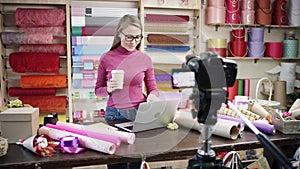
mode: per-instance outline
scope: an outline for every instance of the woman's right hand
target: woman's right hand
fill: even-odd
[[[107,84],[107,92],[110,94],[113,92],[118,89],[118,82],[116,80],[110,79],[109,83],[108,81]]]

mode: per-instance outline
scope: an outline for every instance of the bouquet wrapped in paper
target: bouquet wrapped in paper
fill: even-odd
[[[53,141],[49,136],[45,134],[40,134],[42,135],[35,135],[28,138],[17,143],[22,145],[29,150],[41,156],[46,157],[53,156],[56,152],[55,148],[59,145],[58,142]]]

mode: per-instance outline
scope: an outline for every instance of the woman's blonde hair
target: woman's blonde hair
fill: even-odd
[[[109,49],[112,50],[116,48],[121,44],[121,40],[119,36],[120,32],[125,29],[129,26],[131,25],[136,27],[140,29],[142,34],[143,31],[142,26],[140,19],[136,16],[132,15],[125,15],[121,18],[120,19],[116,29],[113,41],[112,47]],[[139,43],[136,47],[137,50],[139,50],[141,45],[141,43]]]

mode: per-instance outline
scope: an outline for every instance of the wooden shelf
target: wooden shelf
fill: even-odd
[[[268,29],[268,31],[269,33],[271,29],[274,28],[279,29],[277,28],[282,29],[295,29],[300,28],[300,26],[283,25],[268,25],[252,24],[246,24],[248,25],[242,24],[227,24],[229,23],[221,24],[217,24],[219,23],[213,24],[214,23],[210,24],[206,24],[210,26],[215,26],[215,30],[218,31],[218,28],[221,27],[229,27],[229,26],[234,28],[237,27],[248,27],[246,28],[255,27],[264,27]]]
[[[60,4],[62,5],[69,4],[70,0],[0,0],[0,3],[6,4],[4,3],[11,4],[50,4],[48,5],[58,4],[56,5]]]

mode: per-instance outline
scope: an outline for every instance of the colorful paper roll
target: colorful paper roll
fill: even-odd
[[[188,44],[189,42],[189,35],[171,34],[148,34],[147,39],[148,42],[153,45],[157,44],[158,45],[162,45],[166,46],[171,45],[179,45]]]
[[[240,133],[240,126],[239,128],[240,123],[238,122],[233,121],[224,119],[218,119],[214,127],[213,125],[212,132],[213,134],[219,136],[227,138],[234,140],[237,139]]]
[[[147,51],[159,51],[164,52],[162,51],[177,52],[186,52],[190,50],[190,47],[188,46],[167,46],[151,45],[147,45]]]
[[[97,151],[110,154],[114,154],[116,150],[116,145],[115,145],[112,143],[106,141],[100,140],[93,138],[69,132],[43,126],[44,127],[39,128],[38,132],[40,133],[38,134],[45,134],[49,135],[52,139],[59,140],[64,137],[69,136],[73,136],[78,137],[79,142],[81,146]]]
[[[20,80],[20,84],[22,88],[63,88],[67,87],[67,80],[66,75],[21,75]]]
[[[233,140],[237,138],[242,130],[240,130],[240,126],[241,127],[239,122],[222,119],[218,119],[217,123],[213,126],[212,130],[212,134],[223,137],[233,139]],[[183,127],[196,130],[201,132],[202,127],[200,125],[197,121],[196,118],[192,118],[191,114],[185,114],[191,112],[181,112],[176,114],[174,122]]]
[[[107,134],[116,136],[120,138],[123,142],[128,142],[126,143],[133,144],[135,141],[135,135],[134,133],[130,133],[122,131],[117,131],[113,129],[107,128],[91,127],[93,126],[83,125],[77,124],[64,122],[60,121],[59,120],[56,124],[56,125],[61,126],[68,127],[74,129],[83,130],[89,132],[93,132],[101,134]]]
[[[48,8],[18,8],[17,7],[15,16],[16,20],[16,26],[19,27],[38,27],[57,26],[64,26],[65,24],[65,18],[66,18],[64,9],[56,8],[46,9]]]
[[[228,98],[230,101],[234,100],[234,98],[237,94],[238,96],[238,80],[236,80],[234,84],[235,85],[231,87],[227,87],[228,94]]]
[[[85,36],[113,36],[115,32],[116,28],[116,26],[110,26],[107,25],[103,26],[88,26],[82,27],[82,35]]]
[[[238,79],[238,94],[239,96],[243,96],[244,94],[244,80],[242,79]]]
[[[250,96],[250,79],[244,79],[244,96]]]
[[[61,35],[66,35],[66,28],[63,26],[51,26],[49,27],[28,27],[20,28],[20,32],[33,33],[50,33],[54,36]]]
[[[8,93],[10,97],[21,96],[41,96],[50,95],[54,96],[56,93],[56,89],[52,88],[46,89],[42,89],[38,88],[34,89],[28,89],[24,88],[26,89],[19,87],[11,87],[8,89]]]
[[[32,106],[33,107],[38,107],[40,112],[45,113],[51,113],[55,112],[60,113],[65,113],[66,111],[67,104],[67,100],[66,96],[20,96],[19,98],[24,104],[28,104]]]
[[[188,15],[173,15],[157,14],[146,14],[146,16],[145,21],[148,22],[157,22],[170,23],[185,22],[189,22],[190,19]]]
[[[59,66],[60,62],[59,55],[58,53],[45,53],[25,52],[14,52],[10,54],[9,59],[9,63],[13,71],[19,73],[30,73],[34,72],[43,73],[58,73],[59,71]]]
[[[49,124],[46,124],[47,127],[65,131],[89,137],[105,141],[113,143],[118,147],[119,147],[121,143],[121,139],[119,137],[112,135],[105,134],[101,133],[91,132],[93,131],[87,131],[83,129],[76,129],[64,126],[62,126],[51,124],[47,123]]]
[[[67,51],[66,46],[65,44],[21,44],[23,45],[19,45],[19,52],[33,52],[50,53],[57,53],[61,56],[65,56]]]
[[[261,121],[257,120],[259,121],[251,121],[252,124],[260,131],[266,134],[270,134],[272,135],[276,133],[276,130],[274,125],[272,125],[265,121]],[[242,123],[246,124],[245,123],[242,119],[235,117],[228,116],[224,115],[218,114],[218,118],[230,120],[235,121]]]
[[[2,32],[1,35],[2,40],[3,44],[11,45],[12,44],[53,44],[53,35],[50,33],[36,33],[14,32]]]

